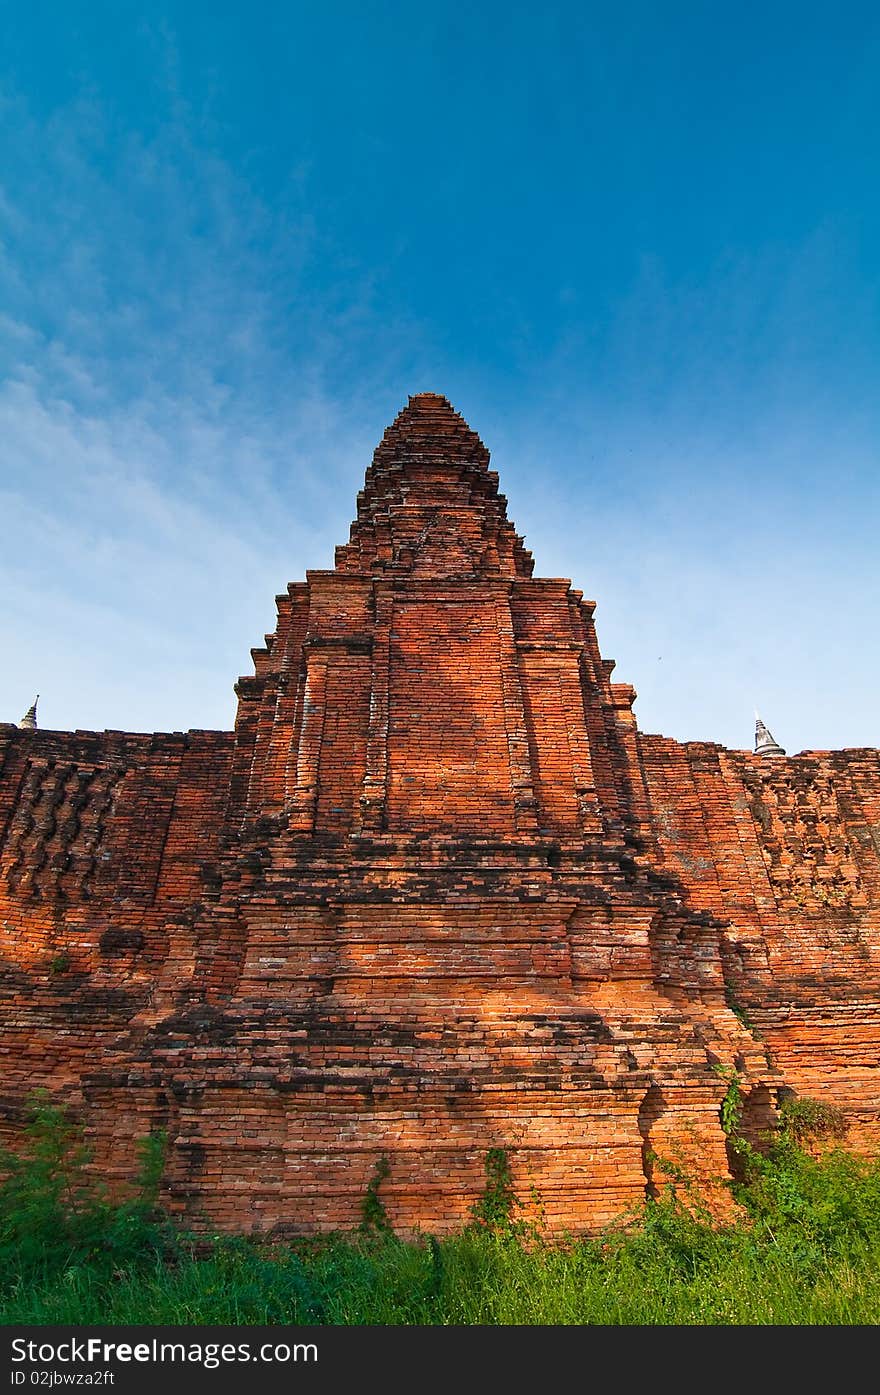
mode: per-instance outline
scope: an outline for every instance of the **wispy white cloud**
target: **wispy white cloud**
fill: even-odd
[[[235,413],[207,412],[191,401],[167,402],[163,431],[156,424],[158,400],[88,415],[65,400],[40,395],[37,384],[17,381],[0,388],[0,429],[5,463],[0,488],[6,542],[0,562],[2,647],[10,660],[0,680],[0,705],[12,717],[22,689],[39,686],[46,725],[125,726],[133,717],[109,709],[125,680],[142,723],[154,728],[232,724],[231,683],[249,664],[248,650],[274,623],[272,597],[307,567],[332,565],[333,545],[344,537],[356,483],[351,466],[363,458],[363,441],[314,399],[303,400],[301,418],[288,409],[285,424],[241,422]],[[70,666],[70,641],[90,655],[89,665]],[[67,643],[58,644],[59,597]],[[192,664],[201,668],[202,682],[192,684]],[[35,645],[22,630],[42,638]]]
[[[308,210],[293,195],[288,212],[269,214],[243,180],[198,139],[183,107],[171,93],[167,118],[149,144],[137,136],[113,144],[109,121],[88,101],[41,124],[20,103],[6,102],[10,138],[1,207],[5,223],[0,282],[8,309],[0,320],[0,496],[5,544],[0,557],[2,651],[7,659],[0,674],[0,715],[13,720],[33,687],[41,691],[41,721],[48,726],[171,728],[232,725],[232,681],[250,665],[249,650],[274,623],[273,596],[310,566],[332,566],[333,546],[346,537],[356,491],[386,405],[370,399],[397,352],[393,325],[348,394],[331,390],[339,365],[372,330],[371,289],[354,275],[334,310],[302,281],[314,233]]]
[[[20,103],[7,102],[9,176],[0,192],[0,280],[6,308],[0,320],[0,491],[4,540],[0,561],[0,717],[15,720],[39,689],[44,726],[149,729],[230,726],[234,710],[231,684],[274,619],[272,596],[309,567],[327,567],[348,526],[371,449],[410,390],[446,391],[487,442],[540,575],[564,575],[597,599],[600,642],[639,692],[640,725],[680,737],[749,744],[754,705],[789,749],[876,743],[877,652],[868,635],[880,596],[876,555],[877,451],[871,408],[855,396],[839,411],[845,352],[823,345],[830,392],[809,400],[798,327],[806,297],[820,291],[836,234],[826,228],[795,255],[783,250],[718,268],[710,292],[649,258],[602,331],[572,324],[553,354],[520,370],[517,393],[479,366],[452,362],[437,349],[429,327],[384,303],[377,269],[334,265],[298,169],[283,200],[271,208],[217,154],[173,88],[172,62],[167,110],[152,138],[120,136],[93,100],[40,124]]]

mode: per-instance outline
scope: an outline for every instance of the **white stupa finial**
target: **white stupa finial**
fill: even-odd
[[[31,706],[22,718],[18,725],[20,729],[33,730],[37,728],[37,721],[36,717],[37,705],[39,698],[39,693]]]
[[[763,757],[772,757],[783,756],[787,753],[776,741],[756,711],[755,753]]]

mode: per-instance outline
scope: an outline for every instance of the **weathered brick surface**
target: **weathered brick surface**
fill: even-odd
[[[507,1148],[522,1199],[556,1228],[597,1227],[658,1186],[654,1154],[685,1161],[723,1207],[715,1179],[727,1171],[718,1064],[743,1075],[751,1131],[768,1127],[781,1085],[844,1103],[866,1147],[876,1126],[880,770],[877,751],[842,752],[775,761],[638,734],[628,685],[614,684],[597,645],[592,604],[562,579],[533,579],[531,558],[509,522],[484,446],[441,397],[414,397],[379,445],[334,571],[313,571],[277,598],[278,628],[253,654],[255,674],[239,680],[236,732],[141,735],[0,730],[0,989],[3,995],[0,1073],[5,1132],[14,1139],[28,1092],[40,1084],[82,1111],[106,1175],[121,1182],[132,1172],[136,1139],[158,1125],[169,1129],[168,1201],[197,1226],[296,1233],[356,1225],[365,1189],[383,1153],[392,1166],[382,1194],[399,1228],[441,1231],[460,1225],[481,1189],[486,1149]]]
[[[791,758],[769,760],[703,743],[681,745],[656,736],[641,736],[640,750],[664,863],[687,887],[689,901],[722,919],[721,948],[729,998],[741,1007],[767,1046],[771,1058],[790,1088],[846,1108],[851,1120],[850,1143],[877,1148],[880,1105],[880,751],[863,749],[807,753]]]

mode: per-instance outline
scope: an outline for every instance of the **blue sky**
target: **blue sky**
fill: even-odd
[[[323,3],[34,3],[6,6],[0,69],[0,719],[16,721],[39,691],[41,726],[66,729],[178,730],[232,726],[234,681],[274,621],[274,596],[311,567],[330,567],[375,444],[411,392],[442,391],[485,440],[539,575],[566,576],[596,602],[600,646],[639,693],[635,711],[643,730],[750,747],[756,708],[788,751],[877,744],[880,469],[880,11],[868,4],[499,5]]]

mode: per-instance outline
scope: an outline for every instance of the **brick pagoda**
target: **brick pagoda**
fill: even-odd
[[[0,1102],[6,1138],[16,1138],[30,1092],[43,1086],[83,1117],[104,1173],[122,1182],[135,1167],[136,1141],[156,1127],[169,1131],[165,1200],[194,1226],[292,1235],[354,1226],[381,1157],[391,1167],[381,1195],[398,1231],[459,1228],[483,1186],[486,1150],[506,1148],[521,1201],[554,1229],[597,1228],[657,1188],[657,1156],[688,1166],[712,1195],[729,1167],[719,1110],[730,1070],[743,1081],[745,1130],[756,1138],[770,1126],[781,1089],[817,1097],[846,1109],[852,1146],[876,1150],[880,1109],[880,753],[864,749],[785,756],[780,747],[754,753],[640,734],[631,711],[635,693],[599,654],[591,603],[565,579],[537,579],[481,442],[443,396],[413,396],[378,446],[334,570],[312,571],[277,598],[278,624],[239,683],[235,731],[145,735],[0,726]]]

